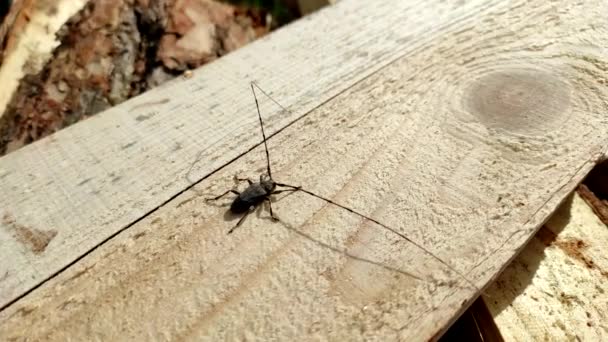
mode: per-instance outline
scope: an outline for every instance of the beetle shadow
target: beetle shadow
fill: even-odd
[[[318,245],[331,251],[345,256],[351,259],[370,264],[384,269],[393,272],[422,281],[425,280],[416,275],[400,269],[383,264],[379,262],[357,256],[344,250],[337,248],[326,243],[316,239],[310,235],[303,232],[297,229],[288,223],[280,219],[278,222],[273,220],[272,217],[268,216],[262,217],[262,211],[269,212],[268,204],[265,200],[263,203],[255,208],[257,219],[262,219],[271,221],[273,223],[278,223],[290,231]],[[280,196],[270,196],[270,201],[273,203],[281,201],[290,196],[295,194],[295,192],[290,192]],[[225,220],[233,220],[240,217],[244,214],[233,214],[228,210],[224,216]]]
[[[243,213],[234,213],[230,210],[226,210],[223,216],[224,221],[229,222],[235,221],[236,220],[240,220],[243,216],[244,215],[251,215],[255,210],[256,214],[256,218],[261,219],[271,219],[271,217],[261,217],[261,213],[265,207],[266,203],[265,202],[261,205],[259,205],[247,212]],[[217,205],[223,207],[227,207],[231,205],[229,204],[225,204],[221,205]],[[246,221],[246,218],[243,220]],[[235,226],[233,229],[236,228]],[[241,226],[243,222],[242,221]]]
[[[384,269],[393,272],[421,281],[428,280],[414,274],[395,267],[389,266],[382,263],[355,255],[346,251],[330,245],[322,241],[316,239],[310,235],[302,231],[297,229],[288,223],[280,219],[278,222],[273,220],[270,215],[262,217],[262,212],[269,212],[268,204],[266,200],[248,213],[238,214],[233,213],[229,210],[224,211],[224,221],[233,221],[242,218],[242,215],[251,215],[255,210],[257,219],[269,220],[273,223],[278,223],[290,231],[314,243],[335,253],[341,254],[353,260],[370,264]],[[294,194],[296,192],[290,192],[279,197],[271,196],[269,200],[273,203],[280,201]],[[222,204],[214,204],[219,207],[228,207],[230,202],[225,202]],[[434,281],[439,286],[443,285],[443,282],[438,282],[433,279],[429,279]]]
[[[432,276],[424,278],[415,274],[403,270],[395,267],[389,266],[380,262],[358,256],[338,248],[316,239],[310,235],[305,233],[302,231],[297,229],[288,223],[280,219],[276,221],[269,215],[262,217],[261,213],[264,211],[269,212],[267,200],[253,208],[247,215],[249,215],[254,211],[256,211],[256,218],[270,221],[273,223],[279,223],[285,228],[298,235],[314,243],[335,253],[341,254],[350,259],[376,266],[388,271],[397,273],[401,275],[421,281],[431,281],[437,286],[447,286],[451,287],[455,286],[460,287],[453,282],[455,281],[447,281],[439,280]],[[228,210],[224,214],[225,221],[230,221],[239,218],[239,219],[245,214],[235,214]],[[280,201],[296,193],[295,191],[283,194],[282,196],[272,196],[268,199],[273,203]],[[225,204],[221,206],[226,206],[229,204]]]
[[[223,216],[224,221],[230,222],[236,220],[241,218],[239,217],[243,217],[241,216],[246,214],[247,213],[240,214],[236,214],[229,210],[226,210]],[[223,205],[227,207],[229,205]]]
[[[323,248],[325,248],[335,253],[341,254],[345,256],[350,259],[369,264],[382,268],[388,271],[395,272],[408,277],[421,281],[426,280],[419,276],[401,269],[386,265],[382,263],[369,259],[358,256],[341,249],[328,244],[322,241],[316,239],[310,235],[302,231],[297,229],[290,224],[282,220],[276,221],[272,221],[271,217],[265,217],[261,219],[269,220],[275,223],[281,224],[286,229],[314,243]]]
[[[236,214],[228,210],[225,211],[224,216],[224,221],[233,221],[242,218],[242,215],[251,215],[254,210],[257,219],[269,220],[273,223],[279,223],[285,228],[298,235],[305,238],[321,247],[343,255],[351,259],[370,264],[384,269],[393,272],[422,281],[425,280],[416,275],[400,269],[393,267],[368,259],[360,257],[341,249],[335,247],[316,239],[310,235],[303,232],[297,229],[288,223],[282,220],[274,221],[270,215],[262,217],[262,212],[269,212],[269,204],[265,201],[257,206],[251,211],[248,213]],[[270,196],[270,202],[274,203],[284,199],[289,196],[293,195],[296,192],[290,192],[282,196],[278,197]],[[230,205],[230,201],[222,204],[215,204],[215,206],[222,207],[226,207]]]

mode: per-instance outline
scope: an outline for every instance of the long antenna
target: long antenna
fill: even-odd
[[[264,143],[266,156],[267,160],[267,172],[270,179],[272,179],[270,164],[269,153],[267,145],[263,122],[261,116],[260,110],[257,97],[254,88],[254,82],[251,82],[251,87],[252,91],[255,101],[259,120]]]
[[[389,231],[415,246],[448,268],[455,273],[467,283],[481,293],[481,289],[453,266],[446,262],[430,251],[418,243],[414,241],[398,231],[382,223],[377,220],[356,211],[352,209],[342,205],[322,196],[316,194],[300,187],[282,183],[275,182],[276,185],[291,188],[300,191],[325,201],[336,206],[346,210],[362,218],[370,221]],[[268,173],[269,177],[271,177],[269,156],[263,124],[255,91],[254,89],[254,85],[268,98],[286,112],[291,112],[275,100],[254,82],[251,82],[251,87],[255,100],[265,145],[266,150]]]
[[[477,285],[468,279],[464,274],[460,272],[453,266],[444,261],[436,255],[418,243],[409,238],[402,233],[379,221],[338,203],[332,200],[316,194],[300,187],[282,183],[275,183],[279,186],[286,187],[300,191],[317,198],[348,211],[364,219],[372,222],[380,226],[407,241],[447,267],[478,291],[481,291]]]

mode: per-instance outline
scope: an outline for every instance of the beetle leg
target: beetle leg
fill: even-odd
[[[231,234],[235,229],[239,227],[248,215],[249,215],[250,211],[248,211],[244,213],[244,214],[239,220],[235,226],[229,230],[227,234]]]
[[[286,192],[292,192],[300,190],[301,189],[287,189],[283,190],[278,190],[274,191],[271,193],[272,195],[281,193]]]
[[[274,216],[272,208],[272,206],[270,198],[265,198],[265,202],[266,201],[268,202],[270,215],[273,221],[279,221],[279,219],[278,218]]]
[[[253,183],[253,181],[247,178],[245,179],[237,178],[235,179],[239,182],[243,182],[244,181],[248,182],[249,185],[252,185]]]
[[[252,182],[249,178],[239,178],[239,177],[235,175],[234,178],[235,181],[240,182],[247,181],[249,185],[252,185],[253,184],[253,180]]]
[[[301,189],[301,186],[295,186],[287,184],[275,182],[276,185],[278,186],[285,187],[293,189],[293,191],[296,191]]]
[[[237,191],[233,189],[231,189],[220,195],[213,198],[208,198],[204,200],[209,201],[215,201],[223,197],[229,193],[232,193],[238,196],[241,194]]]

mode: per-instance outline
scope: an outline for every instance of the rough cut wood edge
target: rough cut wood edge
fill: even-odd
[[[7,40],[0,69],[0,117],[4,114],[6,107],[17,88],[22,77],[28,74],[36,74],[41,70],[52,55],[53,50],[61,43],[57,40],[56,34],[62,26],[86,4],[88,0],[40,0],[34,1],[28,0],[14,2],[7,17],[7,21],[2,27],[2,37]]]
[[[502,334],[507,341],[564,340],[600,341],[608,339],[608,284],[606,280],[608,268],[608,230],[584,201],[579,194],[575,193],[564,203],[500,277],[486,291],[485,300]]]
[[[506,5],[500,2],[475,2],[458,5],[438,1],[414,3],[399,1],[377,3],[344,0],[337,5],[323,9],[201,69],[190,79],[176,80],[0,159],[0,248],[3,258],[12,262],[0,264],[0,307],[5,306],[71,263],[95,246],[156,208],[196,181],[204,177],[260,142],[249,82],[255,80],[276,99],[293,111],[288,113],[269,105],[264,111],[269,133],[275,132],[305,113],[383,67],[398,56],[415,53],[426,48],[448,28],[453,31],[457,25],[471,25],[491,11],[501,13]],[[406,71],[406,77],[416,70]]]
[[[440,26],[443,30],[418,36],[425,43],[312,112],[269,140],[276,179],[301,185],[373,217],[417,241],[481,287],[496,277],[593,165],[606,146],[608,90],[602,86],[606,70],[604,1],[582,3],[533,1],[488,3],[488,12],[471,12],[468,18]],[[347,212],[302,194],[292,194],[272,204],[283,223],[270,223],[265,213],[254,214],[229,238],[225,233],[236,221],[223,208],[205,203],[203,198],[231,187],[233,175],[255,177],[264,170],[263,153],[259,147],[203,181],[192,191],[188,191],[123,232],[0,314],[0,339],[27,336],[34,340],[97,339],[110,340],[124,338],[186,340],[296,339],[301,338],[339,340],[424,340],[436,338],[479,293],[446,267],[401,238]],[[272,112],[273,103],[263,98],[262,113]],[[437,17],[437,8],[425,1],[428,16]],[[392,11],[401,2],[389,3]]]

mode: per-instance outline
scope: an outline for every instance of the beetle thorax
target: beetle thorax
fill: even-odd
[[[269,194],[275,190],[276,186],[276,184],[269,176],[265,175],[260,175],[260,184],[264,189]]]

